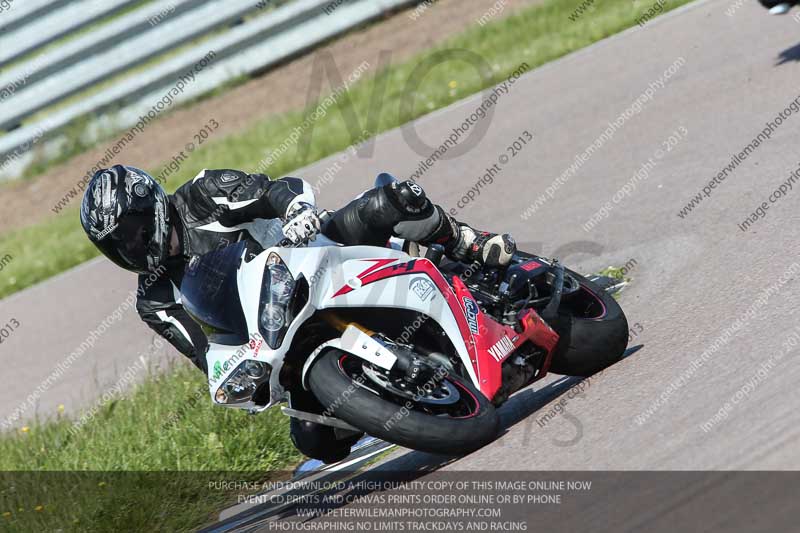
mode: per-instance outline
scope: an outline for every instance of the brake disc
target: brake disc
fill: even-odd
[[[385,369],[376,368],[371,364],[364,362],[362,366],[363,373],[371,382],[382,389],[395,395],[417,403],[433,405],[451,405],[457,403],[460,399],[460,392],[447,379],[440,379],[438,383],[432,379],[416,387],[401,380],[392,380]]]

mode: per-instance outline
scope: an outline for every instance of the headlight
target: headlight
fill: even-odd
[[[224,381],[215,394],[215,398],[218,403],[240,403],[250,401],[255,393],[257,388],[263,383],[269,380],[271,372],[271,368],[268,364],[258,361],[252,360],[248,360],[239,365],[235,371]]]
[[[268,370],[268,366],[263,363],[258,361],[250,360],[245,363],[245,372],[250,378],[257,379],[263,378]]]
[[[277,253],[271,253],[268,258],[262,282],[261,296],[259,306],[259,329],[268,346],[276,350],[282,343],[284,336],[299,307],[294,303],[297,295],[297,290],[300,285],[294,278]]]

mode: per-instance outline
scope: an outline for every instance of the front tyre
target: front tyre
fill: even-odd
[[[492,404],[469,381],[448,373],[436,379],[435,385],[427,388],[432,391],[428,402],[428,392],[415,394],[413,398],[404,397],[394,389],[387,378],[384,387],[376,377],[380,371],[368,363],[344,351],[332,349],[322,355],[311,368],[308,377],[310,388],[324,408],[339,418],[375,437],[412,449],[433,453],[460,455],[474,451],[495,439],[499,431],[499,418]]]

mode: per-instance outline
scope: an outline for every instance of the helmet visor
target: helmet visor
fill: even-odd
[[[113,261],[124,268],[142,273],[156,271],[166,258],[168,247],[169,229],[165,220],[163,204],[158,203],[127,213],[120,218],[116,227],[111,233],[97,243],[102,252]]]

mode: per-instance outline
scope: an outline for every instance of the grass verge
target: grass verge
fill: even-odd
[[[209,481],[257,481],[278,476],[300,459],[288,437],[288,419],[275,409],[254,417],[242,411],[215,407],[209,402],[207,386],[197,370],[182,365],[177,369],[161,376],[152,376],[123,399],[113,400],[99,406],[95,415],[79,425],[66,418],[37,423],[0,437],[0,530],[25,531],[180,531],[191,530],[213,519],[212,513],[230,501],[232,491],[210,487]]]
[[[583,0],[550,0],[512,16],[470,29],[436,49],[404,63],[391,66],[377,75],[385,77],[386,87],[378,120],[370,126],[373,134],[396,127],[409,120],[450,104],[489,85],[502,81],[522,63],[527,63],[531,69],[635,25],[637,19],[653,7],[647,2],[624,0],[606,0],[574,22],[568,18]],[[0,283],[0,299],[98,255],[83,236],[78,220],[77,207],[73,206],[45,222],[0,236],[0,256],[9,255],[14,259],[3,267]],[[204,149],[196,151],[166,186],[171,191],[203,168],[229,168],[254,169],[270,150],[264,148],[279,146],[303,120],[303,112],[293,112],[272,118],[245,131],[205,145]],[[348,147],[353,141],[342,113],[352,113],[365,125],[377,77],[354,84],[346,97],[339,98],[314,125],[310,143],[300,142],[305,152],[298,155],[296,146],[282,154],[269,168],[270,175],[279,176]],[[434,68],[416,89],[414,109],[401,115],[400,105],[404,98],[406,83],[415,67],[431,54],[444,49],[466,49],[481,55],[492,68],[489,78],[479,76],[473,65],[462,61],[449,61]],[[668,0],[664,11],[686,4],[689,0]],[[157,175],[163,167],[147,169]]]

